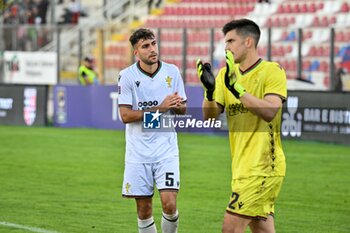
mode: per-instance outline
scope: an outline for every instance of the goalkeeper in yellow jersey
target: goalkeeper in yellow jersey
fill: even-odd
[[[197,71],[205,92],[203,104],[203,114],[205,119],[216,118],[225,111],[228,123],[232,165],[232,193],[225,213],[222,230],[223,233],[243,233],[248,225],[253,233],[275,233],[273,216],[275,201],[280,191],[286,169],[285,160],[280,137],[281,115],[281,107],[287,96],[285,71],[276,63],[262,60],[258,55],[257,46],[260,35],[260,30],[257,24],[247,19],[239,19],[227,23],[223,28],[226,50],[226,67],[222,68],[215,79],[212,73],[210,64],[197,60]]]

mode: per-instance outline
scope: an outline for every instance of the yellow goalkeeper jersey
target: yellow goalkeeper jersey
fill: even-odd
[[[232,164],[232,178],[236,179],[254,176],[284,176],[286,168],[285,159],[280,137],[281,117],[281,108],[278,112],[275,117],[271,122],[267,122],[250,112],[225,86],[224,80],[226,68],[222,68],[219,73],[216,79],[215,101],[225,108],[228,124]],[[286,77],[285,72],[277,63],[265,61],[259,59],[256,63],[244,72],[240,71],[238,73],[237,82],[243,86],[247,92],[262,100],[265,95],[272,94],[279,95],[284,101],[287,95],[286,84]],[[239,70],[237,63],[236,65],[237,70]]]

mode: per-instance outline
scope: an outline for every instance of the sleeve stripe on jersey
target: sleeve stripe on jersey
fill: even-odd
[[[277,96],[281,98],[283,104],[286,100],[286,97],[276,93],[266,93],[265,96],[269,95],[273,95]]]
[[[132,106],[133,105],[125,104],[119,104],[119,107],[127,107],[131,108]]]

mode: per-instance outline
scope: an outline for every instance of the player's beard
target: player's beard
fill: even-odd
[[[158,63],[158,54],[154,54],[150,55],[147,59],[143,59],[143,61],[145,64],[150,66],[155,64]],[[154,55],[155,57],[155,58],[153,57]]]
[[[242,54],[239,56],[235,57],[235,63],[237,64],[239,64],[243,61],[241,60],[245,60],[247,56],[247,54],[245,53],[243,54]]]

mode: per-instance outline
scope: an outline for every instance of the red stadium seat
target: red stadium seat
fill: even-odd
[[[344,2],[341,7],[341,12],[344,13],[349,12],[350,10],[350,3],[348,6],[348,3]]]
[[[291,71],[296,71],[297,69],[297,61],[293,59],[294,60],[290,60],[289,63],[289,65],[288,65]]]
[[[313,20],[312,25],[313,26],[317,27],[321,24],[318,16],[314,16]]]
[[[328,62],[324,61],[321,61],[320,66],[320,71],[324,72],[328,72],[329,70],[329,66]]]
[[[318,26],[327,27],[330,23],[327,16],[323,16],[320,22],[320,25]]]
[[[284,9],[283,5],[279,5],[277,11],[278,14],[286,13],[284,11]]]
[[[336,22],[336,17],[335,16],[331,16],[329,22],[331,24],[335,24]]]
[[[324,5],[324,3],[322,2],[318,2],[317,7],[318,11],[319,10],[323,9]]]
[[[342,31],[337,31],[335,34],[335,41],[337,42],[341,42],[345,41],[345,33]]]
[[[315,46],[311,46],[311,48],[310,48],[308,56],[316,56],[317,52],[317,50]]]
[[[308,8],[307,4],[303,3],[305,4],[302,4],[299,8],[299,12],[302,13],[307,13],[308,12]]]
[[[293,11],[292,6],[290,4],[286,4],[288,5],[285,5],[284,10],[285,13],[292,13]]]
[[[300,13],[300,9],[298,4],[294,4],[296,5],[293,5],[292,10],[293,13]]]
[[[304,70],[308,70],[310,68],[311,62],[310,60],[305,60],[307,61],[303,61],[302,65],[302,69]]]
[[[330,83],[330,79],[328,75],[326,75],[323,81],[324,86],[329,87]]]
[[[313,2],[309,5],[308,9],[308,13],[309,12],[313,13],[317,11],[317,7],[315,3]]]

